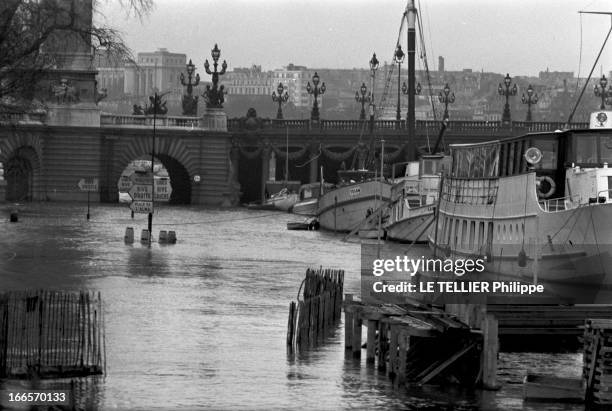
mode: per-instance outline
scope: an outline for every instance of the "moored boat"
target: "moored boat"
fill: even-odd
[[[428,238],[428,233],[432,226],[435,206],[437,202],[444,155],[423,155],[419,161],[407,162],[405,176],[395,183],[391,189],[391,203],[388,222],[384,226],[388,239],[400,242],[413,243],[426,243]]]
[[[612,112],[601,112],[593,114],[591,123],[596,128],[530,134],[481,144],[451,145],[452,167],[449,175],[444,177],[435,228],[429,235],[430,244],[437,253],[456,258],[486,257],[486,271],[500,279],[516,280],[545,285],[547,291],[565,303],[612,303],[612,183],[612,168],[607,167],[612,160]]]
[[[324,191],[331,189],[334,185],[327,183],[323,183],[323,189],[321,186],[321,182],[313,183],[301,185],[299,192],[299,200],[293,207],[292,212],[295,214],[307,216],[312,216],[316,215],[317,207],[319,198]]]
[[[321,227],[325,229],[343,232],[349,232],[358,228],[361,223],[374,212],[380,212],[380,208],[389,203],[391,183],[383,178],[375,178],[375,172],[367,170],[343,170],[338,172],[340,180],[339,185],[334,189],[330,190],[320,197],[318,204],[317,214]]]

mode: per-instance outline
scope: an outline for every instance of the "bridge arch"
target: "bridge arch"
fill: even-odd
[[[20,201],[45,200],[42,173],[42,166],[41,162],[42,154],[42,146],[40,137],[30,133],[13,133],[10,137],[0,140],[0,160],[3,164],[4,170],[4,178],[7,182],[6,191],[6,201]]]
[[[197,172],[197,160],[187,149],[181,140],[162,137],[157,139],[155,146],[155,158],[160,161],[168,172],[171,182],[173,190],[170,202],[172,204],[190,204],[192,196],[192,187],[193,177]],[[132,161],[145,158],[150,159],[152,152],[152,138],[139,138],[131,141],[119,154],[118,160],[112,174],[112,179],[111,186],[115,189],[122,173],[125,169]]]

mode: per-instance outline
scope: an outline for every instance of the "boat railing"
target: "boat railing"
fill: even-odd
[[[457,178],[449,178],[444,181],[442,191],[442,199],[450,202],[459,204],[482,205],[494,204],[496,200],[499,186],[498,178],[465,179]]]
[[[538,200],[538,202],[540,209],[546,212],[553,212],[564,211],[570,209],[575,208],[579,202],[580,196],[576,195],[568,196],[557,198],[542,200]]]

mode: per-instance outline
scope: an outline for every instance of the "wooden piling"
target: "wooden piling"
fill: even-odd
[[[375,363],[376,334],[378,326],[377,321],[373,320],[367,320],[367,324],[366,359],[366,363]]]
[[[352,345],[353,314],[352,309],[350,305],[353,300],[353,294],[345,294],[345,305],[346,303],[344,314],[345,312],[345,319],[344,323],[345,327],[345,349],[351,349]]]
[[[488,313],[483,319],[482,324],[483,346],[481,359],[482,363],[482,386],[486,389],[499,389],[497,382],[497,359],[499,350],[498,331],[498,322],[494,315]]]
[[[353,313],[353,321],[352,338],[352,342],[351,344],[353,356],[354,358],[358,358],[361,356],[362,334],[362,320],[359,316],[358,312]]]

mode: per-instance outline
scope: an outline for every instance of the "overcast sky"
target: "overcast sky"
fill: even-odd
[[[381,62],[391,61],[407,0],[155,0],[155,9],[141,21],[133,17],[128,18],[114,0],[110,0],[102,5],[103,21],[121,31],[134,53],[165,48],[172,52],[185,53],[200,71],[215,42],[220,46],[222,59],[228,60],[229,69],[257,64],[265,70],[283,67],[290,63],[316,68],[365,68],[374,51]],[[612,22],[610,15],[578,15],[579,10],[612,12],[612,1],[604,0],[417,0],[423,25],[423,33],[430,69],[437,69],[439,56],[444,56],[447,71],[466,68],[517,75],[534,75],[547,68],[553,71],[572,71],[585,77],[593,64]],[[612,37],[595,70],[595,75],[612,70]],[[405,31],[400,40],[404,51],[407,43]],[[417,69],[424,66],[417,57]],[[582,62],[579,66],[581,43],[582,47]]]

